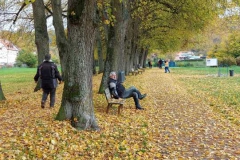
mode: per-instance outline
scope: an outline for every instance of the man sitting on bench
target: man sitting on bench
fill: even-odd
[[[116,99],[123,98],[128,98],[133,97],[135,103],[136,109],[142,110],[145,109],[141,107],[139,103],[139,99],[141,100],[146,97],[147,94],[141,94],[140,91],[133,86],[127,89],[119,82],[117,80],[116,72],[111,72],[109,76],[108,86],[110,90],[111,95]]]

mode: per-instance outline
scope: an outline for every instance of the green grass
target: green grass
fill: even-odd
[[[1,83],[4,93],[10,93],[14,92],[27,88],[29,84],[34,83],[34,81],[33,77],[35,76],[36,72],[36,68],[3,68],[1,69],[0,70],[0,79]]]
[[[221,68],[215,67],[200,67],[196,68],[192,67],[181,67],[177,68],[179,67],[173,68],[175,67],[170,68],[174,70],[176,74],[180,74],[195,75],[205,75],[214,74],[218,75],[219,71],[221,74],[228,75],[229,75],[229,70],[234,70],[234,73],[240,73],[240,67],[234,66],[232,67],[219,67]]]
[[[219,112],[225,117],[232,120],[237,124],[240,124],[240,117],[237,121],[236,119],[240,113],[240,97],[239,99],[240,91],[240,79],[239,75],[240,71],[240,67],[233,67],[229,68],[225,68],[221,68],[221,73],[226,75],[218,77],[219,68],[172,68],[172,70],[177,76],[179,81],[189,92],[200,100],[205,101],[211,106]],[[229,76],[229,72],[230,68],[234,70],[234,76],[232,77]]]
[[[29,77],[33,76],[31,77],[33,78],[36,72],[36,68],[2,68],[4,69],[0,69],[0,78],[2,82],[8,81],[17,82],[18,82],[18,79],[15,78],[18,77],[22,79],[21,81],[28,81]]]

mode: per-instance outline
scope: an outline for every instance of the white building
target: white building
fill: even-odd
[[[0,65],[13,65],[16,61],[17,56],[19,51],[19,49],[9,41],[7,40],[0,39]]]
[[[200,56],[195,56],[193,52],[191,51],[180,51],[182,52],[178,52],[175,57],[175,60],[179,60],[194,59],[200,59]]]

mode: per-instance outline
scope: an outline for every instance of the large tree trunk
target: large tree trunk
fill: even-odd
[[[110,72],[114,70],[114,60],[116,55],[114,55],[114,47],[113,49],[114,45],[113,45],[115,42],[114,36],[115,37],[114,27],[112,26],[109,27],[108,40],[107,51],[106,58],[104,66],[104,70],[100,86],[98,94],[99,93],[103,93],[105,88],[107,87],[107,83]]]
[[[67,62],[68,50],[68,42],[66,37],[63,23],[62,14],[61,0],[51,0],[53,12],[53,24],[55,29],[56,37],[56,41],[58,48],[61,65],[62,75],[64,80],[65,74],[65,67]]]
[[[48,54],[49,52],[49,39],[47,29],[45,12],[45,8],[43,0],[36,0],[33,4],[32,2],[34,20],[35,36],[35,43],[37,47],[38,57],[38,64],[41,64],[44,59],[45,54]],[[41,90],[40,89],[40,82],[39,80],[34,90],[35,91]]]
[[[5,100],[6,100],[6,99],[3,92],[1,84],[1,81],[0,83],[0,101]]]
[[[109,27],[108,31],[107,53],[104,67],[104,71],[101,83],[99,90],[99,93],[103,93],[105,87],[106,88],[107,87],[107,83],[110,71],[116,71],[116,72],[125,70],[125,62],[127,57],[125,57],[125,45],[124,40],[126,36],[126,32],[128,23],[129,16],[128,11],[128,7],[129,3],[125,2],[121,2],[118,0],[113,0],[111,4],[113,9],[114,8],[118,8],[115,10],[113,10],[113,14],[116,18],[116,22],[114,22],[114,26],[110,24],[110,29]]]
[[[96,13],[96,17],[98,22],[98,26],[96,30],[96,42],[97,46],[98,60],[98,68],[99,66],[98,74],[101,73],[105,72],[104,71],[104,64],[103,51],[103,47],[102,36],[105,37],[104,39],[106,39],[106,36],[105,35],[103,30],[103,35],[101,35],[101,25],[100,27],[101,21],[103,18],[101,20],[100,11],[101,10],[97,10]],[[105,24],[103,23],[102,23],[103,25]],[[108,40],[104,40],[106,41]],[[102,2],[103,4],[103,1]],[[103,12],[103,9],[102,10]]]
[[[125,72],[127,76],[128,74],[131,69],[131,66],[132,62],[131,64],[132,54],[131,56],[132,50],[132,39],[133,35],[132,22],[133,21],[131,17],[130,16],[129,22],[127,26],[127,30],[126,30],[127,32],[125,36],[124,42],[125,44],[125,54],[126,58],[124,59],[126,59],[125,64]]]
[[[57,119],[60,120],[70,119],[72,126],[80,130],[86,129],[90,129],[90,128],[95,130],[99,129],[96,120],[94,113],[93,101],[92,90],[92,79],[93,53],[95,29],[94,23],[95,9],[95,0],[68,0],[68,41],[69,43],[67,61],[65,71],[65,79],[64,88],[61,107],[57,116]]]
[[[125,26],[123,14],[123,9],[125,8],[123,4],[125,2],[121,2],[118,0],[113,0],[113,8],[117,8],[117,10],[113,10],[113,15],[115,15],[116,19],[116,21],[114,25],[115,31],[115,36],[114,51],[116,56],[113,58],[117,58],[115,59],[114,60],[115,64],[114,71],[123,71],[125,67],[124,68],[125,62],[124,64],[125,59],[124,54],[124,46],[125,28],[126,28]]]

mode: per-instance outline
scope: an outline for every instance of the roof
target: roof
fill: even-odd
[[[0,43],[6,48],[8,49],[6,50],[18,51],[19,50],[14,44],[7,40],[1,39],[0,38]]]

